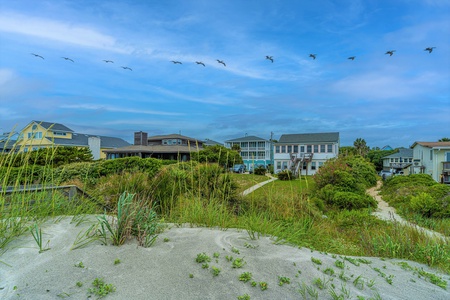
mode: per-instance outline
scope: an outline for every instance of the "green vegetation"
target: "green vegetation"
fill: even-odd
[[[99,298],[102,298],[113,292],[115,292],[116,288],[113,284],[106,284],[103,279],[95,278],[93,282],[92,283],[93,288],[89,288],[88,292],[95,295]]]
[[[0,247],[2,251],[14,238],[27,232],[31,226],[37,225],[38,241],[41,224],[49,218],[70,215],[100,214],[99,221],[77,237],[72,249],[83,247],[92,243],[111,243],[119,246],[131,237],[138,240],[140,245],[146,247],[151,245],[160,231],[160,221],[178,224],[184,223],[223,228],[237,228],[246,230],[251,238],[256,239],[261,235],[275,236],[278,243],[288,243],[320,251],[348,256],[367,256],[386,257],[412,260],[450,272],[450,244],[429,237],[412,228],[380,220],[371,215],[377,203],[365,193],[366,188],[376,185],[377,176],[373,165],[360,156],[348,155],[326,162],[315,176],[304,176],[285,181],[278,180],[270,183],[248,195],[242,197],[238,192],[268,178],[263,176],[243,174],[230,174],[221,164],[192,161],[164,163],[155,159],[143,159],[136,157],[92,162],[88,161],[57,165],[51,163],[56,151],[45,153],[48,164],[29,163],[43,159],[39,156],[32,158],[30,152],[21,156],[29,165],[17,163],[19,156],[4,154],[0,156],[0,185],[18,188],[22,185],[40,184],[47,186],[66,184],[76,184],[91,196],[78,195],[70,201],[63,192],[34,191],[8,194],[4,188],[0,189]],[[384,198],[404,215],[420,225],[429,222],[428,227],[449,235],[448,188],[431,181],[425,175],[415,176],[398,176],[386,181],[382,192]],[[246,263],[228,256],[228,260],[237,266]],[[82,218],[74,218],[75,223],[82,222]]]

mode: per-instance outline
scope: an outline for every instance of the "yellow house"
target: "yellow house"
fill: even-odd
[[[98,159],[105,158],[104,150],[113,149],[121,147],[129,146],[130,144],[122,139],[118,138],[103,136],[75,133],[74,131],[62,124],[49,122],[37,121],[33,121],[23,128],[15,145],[15,148],[20,152],[25,152],[49,147],[58,146],[88,147],[91,151],[94,159]]]

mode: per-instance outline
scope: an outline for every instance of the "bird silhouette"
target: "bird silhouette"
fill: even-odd
[[[392,56],[396,50],[390,50],[385,53],[386,54],[390,54],[388,55]]]
[[[350,56],[352,57],[348,57],[348,59],[353,61],[355,58],[355,56]]]
[[[201,65],[203,65],[205,68],[205,64],[204,63],[200,61],[196,61],[196,64]]]
[[[69,61],[74,62],[73,60],[67,57],[61,57],[64,59]]]
[[[33,53],[30,54],[36,57],[40,57],[39,58],[43,59],[45,58],[40,55]]]
[[[179,61],[172,61],[174,60],[170,61],[175,64],[183,64]]]
[[[435,47],[428,47],[424,49],[424,51],[428,51],[430,54],[432,52],[434,48],[437,48]]]
[[[225,61],[219,60],[217,58],[217,62],[224,65],[225,66],[227,65],[223,62]]]
[[[106,63],[115,63],[111,60],[102,60]]]
[[[309,57],[313,58],[314,61],[316,58],[316,54],[309,54]]]
[[[127,69],[131,71],[132,71],[132,69],[128,67],[124,66],[121,66],[124,70]]]
[[[274,58],[273,60],[273,56],[266,56],[266,59],[271,61],[273,64]]]

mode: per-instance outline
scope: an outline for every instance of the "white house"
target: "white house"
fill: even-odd
[[[412,173],[416,174],[421,173],[429,174],[436,181],[450,184],[450,142],[415,142],[411,147],[413,150],[413,160]]]
[[[413,149],[400,148],[397,152],[390,155],[385,156],[382,158],[383,162],[383,170],[393,170],[394,172],[398,172],[403,171],[405,175],[411,174],[410,173],[410,168],[408,168],[412,165],[413,157]]]
[[[283,170],[290,170],[297,175],[314,175],[321,166],[329,159],[337,157],[339,150],[340,141],[338,132],[332,132],[330,133],[317,133],[295,134],[285,134],[281,136],[279,140],[274,146],[274,172],[278,173]]]
[[[225,141],[225,147],[232,149],[233,145],[238,145],[240,148],[240,156],[242,157],[243,161],[247,168],[248,171],[260,165],[267,167],[267,166],[272,165],[272,152],[273,150],[271,141],[259,137],[253,136],[247,136],[239,138],[232,139]]]

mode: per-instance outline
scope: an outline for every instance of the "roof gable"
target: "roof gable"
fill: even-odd
[[[33,124],[35,124],[39,125],[45,129],[47,130],[65,132],[73,132],[73,130],[62,124],[58,123],[51,122],[37,121],[33,120],[28,126],[27,124],[27,127]]]
[[[331,132],[327,133],[316,133],[294,134],[284,134],[280,137],[279,142],[280,143],[312,143],[339,142],[339,132]]]
[[[234,139],[227,140],[224,142],[240,142],[257,141],[268,141],[268,140],[255,136],[247,136],[243,137]]]
[[[168,139],[179,139],[186,140],[204,142],[201,140],[197,139],[186,136],[185,136],[178,134],[170,134],[166,135],[150,136],[148,138],[148,141],[154,141]]]
[[[416,142],[410,147],[413,148],[417,145],[421,145],[421,146],[430,148],[443,147],[450,147],[450,142]]]
[[[388,158],[402,158],[413,157],[413,149],[409,149],[401,148],[403,149],[398,149],[400,150],[396,153],[391,154],[383,157],[383,159]]]

